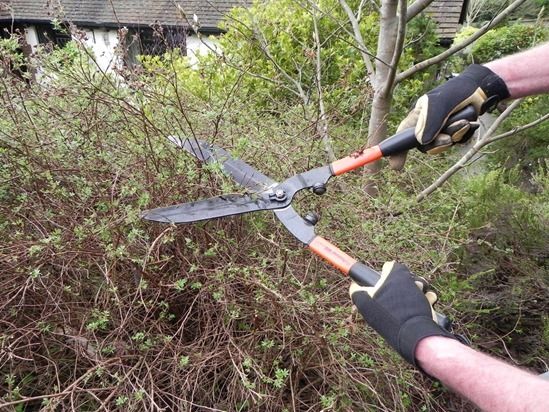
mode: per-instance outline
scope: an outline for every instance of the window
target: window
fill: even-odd
[[[144,28],[133,29],[128,32],[126,43],[127,56],[126,61],[127,65],[132,66],[138,63],[137,55],[161,55],[170,50],[179,49],[182,55],[186,55],[186,39],[187,35],[185,29],[181,28],[167,28],[159,25],[155,25],[150,27]]]
[[[39,44],[52,44],[59,47],[64,47],[72,39],[69,33],[56,30],[50,25],[37,25],[36,28]]]

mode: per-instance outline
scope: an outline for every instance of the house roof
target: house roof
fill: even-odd
[[[468,2],[468,0],[435,0],[425,10],[437,23],[437,35],[443,39],[453,39],[458,30],[459,25],[463,23]]]
[[[168,26],[188,26],[187,18],[191,22],[195,13],[198,17],[202,31],[208,32],[220,32],[218,25],[223,18],[233,7],[250,5],[250,0],[87,0],[0,0],[0,21],[38,22],[49,22],[55,17],[64,16],[64,19],[81,25],[114,27],[129,26],[148,26],[156,23]],[[452,39],[458,30],[458,26],[462,23],[468,0],[434,0],[425,11],[431,15],[438,24],[437,33],[441,39]],[[186,18],[182,16],[180,9],[185,13]]]
[[[183,26],[188,25],[187,19],[192,22],[194,13],[198,17],[202,31],[220,31],[218,25],[222,19],[233,7],[249,5],[249,0],[211,0],[207,1],[193,0],[53,0],[0,0],[0,21],[9,21],[30,22],[34,23],[49,22],[56,17],[82,25],[114,27],[159,24],[169,26]]]

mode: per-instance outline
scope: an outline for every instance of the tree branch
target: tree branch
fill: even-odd
[[[370,53],[365,45],[360,29],[358,21],[350,7],[345,0],[339,0],[342,7],[346,13],[353,29],[354,37],[359,46],[360,53],[364,63],[371,83],[372,81],[372,77],[374,74],[374,68],[370,58],[371,53]]]
[[[407,0],[399,0],[399,7],[400,13],[399,17],[397,37],[396,37],[393,55],[391,61],[390,67],[382,93],[383,97],[388,97],[392,90],[395,84],[395,78],[398,65],[402,52],[406,33],[407,15]]]
[[[234,21],[251,32],[252,38],[254,38],[258,41],[260,50],[267,59],[272,63],[275,68],[289,84],[294,86],[295,90],[290,87],[285,86],[285,88],[301,98],[306,105],[308,98],[307,96],[302,88],[301,83],[288,74],[273,57],[271,53],[264,35],[256,21],[254,16],[249,9],[245,8],[250,19],[251,27],[250,27],[243,22],[234,18],[233,16],[230,16],[231,20]],[[240,30],[239,30],[242,35],[247,35]],[[194,31],[198,34],[197,30]],[[236,27],[232,28],[236,30]]]
[[[527,0],[516,0],[489,22],[481,28],[470,37],[458,44],[453,46],[444,52],[443,52],[438,55],[416,64],[398,75],[395,82],[398,83],[417,73],[417,72],[442,61],[466,47],[475,41],[497,25]]]
[[[397,15],[399,5],[398,0],[381,0],[380,21],[377,47],[375,65],[376,70],[373,83],[374,95],[371,106],[371,110],[368,131],[368,138],[367,145],[372,146],[377,144],[387,137],[387,120],[390,110],[392,97],[390,94],[386,96],[383,90],[389,76],[391,59],[393,59],[398,34],[399,24],[399,19]],[[366,167],[371,172],[377,172],[380,167],[380,162],[374,162]]]
[[[298,94],[302,99],[304,104],[307,104],[308,99],[305,93],[302,88],[300,81],[296,80],[285,71],[276,60],[272,55],[269,48],[268,43],[262,32],[254,20],[252,15],[250,16],[253,24],[252,31],[260,44],[260,48],[264,55],[273,65],[283,77],[287,79],[290,84],[293,84]]]
[[[415,16],[421,12],[431,4],[434,0],[416,0],[415,2],[410,5],[407,9],[406,14],[407,18],[406,19],[407,22],[414,18]]]
[[[549,112],[534,121],[524,125],[516,127],[504,133],[497,135],[486,140],[485,145],[490,144],[494,142],[513,135],[521,132],[528,129],[536,126],[544,121],[549,119]]]
[[[316,45],[316,62],[315,73],[319,103],[320,116],[317,125],[317,131],[320,135],[327,155],[330,162],[336,161],[335,155],[332,148],[328,131],[328,122],[325,111],[322,88],[321,53],[321,45],[316,12],[313,12],[314,37]]]
[[[491,136],[501,124],[521,102],[523,99],[517,99],[497,118],[491,126],[477,142],[466,153],[463,157],[445,172],[434,182],[419,194],[416,199],[419,202],[423,200],[448,180],[452,176],[457,172],[466,166],[466,165],[479,150],[487,144]]]

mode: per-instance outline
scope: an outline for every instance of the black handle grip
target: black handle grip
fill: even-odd
[[[349,271],[349,277],[359,285],[364,286],[373,286],[377,283],[380,278],[380,274],[376,271],[368,266],[360,262],[355,262],[351,267]]]
[[[378,144],[383,156],[390,156],[404,152],[420,146],[420,145],[415,136],[415,132],[414,128],[407,128]],[[447,127],[456,121],[463,120],[474,121],[479,117],[473,105],[468,105],[467,107],[449,117],[444,127]]]
[[[353,281],[362,286],[373,286],[377,283],[381,276],[379,273],[370,267],[360,262],[355,262],[351,267],[348,274]],[[452,328],[452,321],[447,317],[441,313],[435,312],[437,320],[437,324],[449,332],[451,332]]]

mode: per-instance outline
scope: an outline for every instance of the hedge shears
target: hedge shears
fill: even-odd
[[[271,210],[289,232],[309,249],[360,285],[367,286],[374,286],[380,277],[379,273],[367,265],[354,259],[324,238],[315,233],[314,227],[319,217],[311,213],[303,217],[292,208],[292,201],[297,193],[307,189],[318,195],[324,194],[327,189],[326,185],[330,179],[356,169],[385,157],[401,153],[420,146],[415,136],[413,127],[398,133],[377,145],[355,153],[326,165],[293,176],[279,183],[268,177],[240,159],[232,158],[227,151],[217,146],[195,139],[183,139],[173,136],[168,137],[172,142],[204,163],[218,163],[225,172],[237,183],[251,192],[247,194],[229,194],[196,201],[148,210],[142,213],[143,218],[150,221],[171,224],[183,224],[261,211]],[[450,117],[446,124],[449,129],[456,122],[464,120],[473,121],[477,116],[476,111],[471,105]],[[449,330],[452,324],[445,316],[437,314],[439,325]]]

